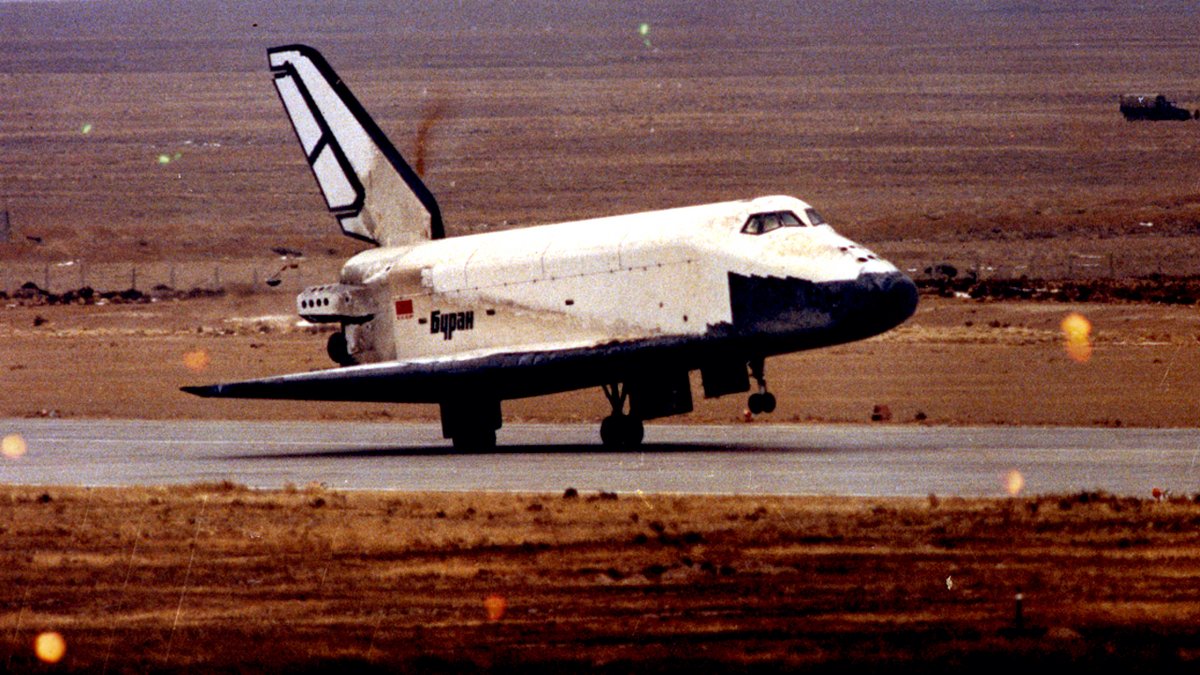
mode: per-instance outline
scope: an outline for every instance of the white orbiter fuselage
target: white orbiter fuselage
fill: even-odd
[[[352,258],[344,265],[339,283],[306,289],[297,299],[299,314],[312,321],[339,323],[342,329],[330,339],[330,355],[344,367],[184,390],[206,396],[440,403],[445,434],[459,447],[491,446],[500,423],[500,401],[602,385],[614,410],[601,427],[606,446],[635,446],[642,438],[642,420],[691,411],[690,370],[701,370],[706,397],[748,391],[750,376],[759,383],[749,407],[768,413],[776,405],[763,376],[763,360],[769,356],[867,338],[896,326],[914,313],[918,296],[911,280],[873,253],[836,233],[809,204],[791,197],[773,196],[458,237],[445,238],[436,200],[325,61],[311,47],[289,46],[268,51],[278,90],[330,208],[348,235],[379,245]]]

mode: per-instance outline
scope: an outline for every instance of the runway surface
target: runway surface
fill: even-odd
[[[19,435],[26,449],[18,458],[0,457],[0,483],[103,486],[170,484],[229,480],[255,487],[272,488],[317,481],[338,489],[469,491],[474,490],[558,492],[568,487],[615,492],[901,496],[947,495],[1006,496],[1012,470],[1021,473],[1024,495],[1091,490],[1147,497],[1155,486],[1183,495],[1200,491],[1200,430],[832,425],[647,425],[646,444],[636,452],[601,452],[595,425],[507,425],[499,434],[500,447],[491,453],[455,454],[435,424],[225,422],[0,419],[0,436]]]

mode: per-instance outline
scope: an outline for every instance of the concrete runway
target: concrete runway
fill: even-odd
[[[878,425],[647,425],[646,444],[636,452],[599,452],[596,425],[507,425],[499,434],[500,448],[490,453],[455,455],[436,424],[226,422],[10,419],[0,421],[0,436],[20,435],[27,452],[19,458],[0,457],[0,484],[143,485],[229,480],[255,487],[272,488],[317,481],[338,489],[469,491],[474,490],[559,492],[568,487],[626,493],[773,494],[893,496],[1004,496],[1010,471],[1019,471],[1024,480],[1023,495],[1091,490],[1148,497],[1155,486],[1183,495],[1200,491],[1200,430],[900,426]]]

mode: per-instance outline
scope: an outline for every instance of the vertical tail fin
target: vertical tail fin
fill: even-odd
[[[269,48],[268,56],[276,87],[330,210],[338,220],[344,234],[381,246],[396,246],[445,237],[440,210],[434,197],[318,51],[303,44]]]

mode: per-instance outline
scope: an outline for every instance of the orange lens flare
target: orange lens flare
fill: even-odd
[[[39,634],[35,640],[34,647],[37,658],[43,662],[51,664],[57,663],[64,657],[66,650],[66,644],[64,639],[59,633],[50,631]]]
[[[1022,474],[1018,471],[1014,469],[1007,474],[1006,479],[1006,488],[1010,496],[1014,497],[1018,495],[1025,485],[1025,480]]]
[[[5,458],[14,460],[19,459],[25,455],[27,451],[27,446],[22,436],[18,434],[11,434],[5,436],[0,444],[0,452]]]
[[[505,613],[507,604],[506,600],[503,596],[495,595],[490,595],[484,601],[484,608],[489,622],[496,622],[501,620]]]
[[[1080,313],[1071,312],[1062,320],[1061,327],[1065,341],[1065,346],[1068,356],[1073,360],[1080,363],[1087,363],[1091,358],[1093,349],[1090,338],[1092,323]]]
[[[185,367],[193,372],[202,372],[210,365],[211,358],[207,351],[203,349],[194,349],[183,354],[183,363]]]

